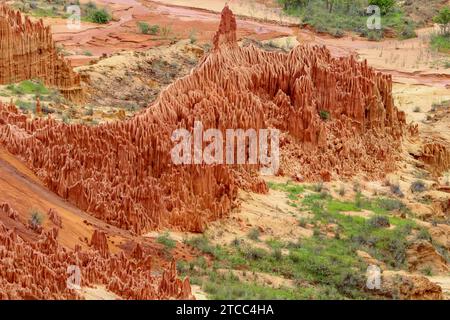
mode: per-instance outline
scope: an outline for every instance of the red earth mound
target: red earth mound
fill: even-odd
[[[32,22],[27,16],[23,19],[21,13],[13,10],[4,4],[0,4],[0,84],[8,84],[30,79],[38,78],[44,81],[48,85],[57,87],[65,97],[73,101],[83,101],[83,93],[80,82],[80,76],[72,70],[71,66],[62,56],[58,54],[51,33],[50,28],[45,26],[41,19],[37,22]]]
[[[405,116],[393,105],[391,77],[375,71],[364,62],[358,62],[352,57],[334,58],[325,47],[298,46],[288,54],[262,51],[252,46],[241,49],[236,42],[236,22],[233,13],[225,6],[219,30],[214,39],[215,48],[187,77],[180,79],[166,89],[155,104],[130,120],[92,127],[59,123],[50,118],[29,120],[12,105],[0,105],[0,143],[26,163],[52,191],[93,215],[111,224],[140,233],[153,229],[168,227],[175,229],[198,232],[203,230],[208,221],[218,219],[229,212],[234,205],[238,186],[261,192],[268,190],[265,183],[260,180],[254,167],[219,165],[192,165],[176,166],[171,162],[172,134],[175,129],[182,128],[192,131],[195,121],[202,121],[204,128],[233,129],[251,129],[275,128],[280,129],[281,171],[308,180],[328,180],[334,177],[350,177],[361,172],[372,178],[381,177],[395,168],[397,153],[405,126]]]

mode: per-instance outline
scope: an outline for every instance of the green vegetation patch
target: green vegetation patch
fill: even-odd
[[[345,31],[351,31],[375,41],[382,39],[385,29],[391,29],[401,38],[407,38],[416,37],[415,28],[413,21],[407,18],[401,8],[396,4],[394,0],[345,0],[341,1],[303,0],[277,0],[283,7],[286,14],[293,16],[297,16],[302,22],[312,26],[316,31],[330,34],[336,37],[342,37]],[[369,4],[380,6],[381,22],[381,30],[370,30],[367,25],[368,20],[374,14],[366,11]]]
[[[40,80],[26,80],[24,81],[23,81],[18,84],[11,84],[6,87],[7,90],[14,95],[19,95],[31,94],[40,95],[49,94],[50,92]]]

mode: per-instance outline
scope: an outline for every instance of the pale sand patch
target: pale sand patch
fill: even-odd
[[[157,2],[170,5],[182,6],[192,8],[197,8],[217,12],[221,12],[225,5],[228,4],[230,8],[236,15],[261,20],[295,24],[299,24],[299,19],[295,17],[289,16],[284,13],[279,5],[273,0],[258,1],[252,0],[207,0],[209,1],[201,0],[153,0]]]
[[[118,296],[114,293],[107,290],[104,286],[99,285],[92,288],[89,287],[85,287],[81,288],[81,290],[80,294],[87,300],[120,300],[120,297]]]
[[[161,236],[168,235],[170,239],[171,239],[178,242],[182,242],[186,239],[190,238],[190,237],[198,235],[199,234],[194,233],[182,232],[171,231],[167,230],[168,231],[154,231],[144,234],[143,237],[152,238],[157,238]]]
[[[356,211],[348,211],[340,212],[340,214],[347,216],[357,217],[361,217],[367,219],[371,218],[374,214],[372,211],[366,210],[361,210],[360,212]]]
[[[209,300],[206,293],[202,290],[200,286],[196,285],[191,285],[192,293],[194,296],[196,300]]]
[[[450,300],[450,274],[447,276],[427,276],[427,277],[431,282],[435,283],[441,287],[443,292],[444,298],[446,300]]]
[[[285,242],[296,241],[302,237],[312,237],[313,231],[299,226],[298,220],[302,217],[309,217],[309,214],[289,205],[289,200],[286,193],[281,191],[270,190],[267,195],[239,191],[239,199],[241,202],[241,206],[232,212],[229,217],[212,223],[206,232],[212,243],[222,245],[228,245],[236,239],[252,242],[255,246],[268,248],[264,241],[273,239]],[[248,239],[248,233],[255,228],[260,231],[259,241],[255,241]]]

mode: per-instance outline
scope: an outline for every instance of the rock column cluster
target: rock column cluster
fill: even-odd
[[[193,299],[188,277],[183,281],[179,279],[173,262],[170,268],[163,269],[163,276],[152,276],[151,255],[148,251],[140,255],[126,256],[123,251],[114,255],[109,252],[104,232],[96,230],[91,240],[92,246],[91,250],[83,251],[79,245],[73,251],[58,244],[58,227],[44,231],[38,237],[37,241],[27,241],[19,233],[26,228],[16,217],[14,209],[4,202],[0,207],[0,300],[11,299],[79,299],[83,297],[75,286],[83,288],[98,285],[102,285],[123,299]],[[80,273],[79,282],[75,276],[71,277],[75,267],[79,268]]]
[[[53,86],[59,89],[64,96],[68,99],[75,102],[81,102],[84,96],[80,81],[80,76],[72,70],[71,66],[58,52],[52,37],[50,27],[44,25],[42,19],[33,23],[27,15],[24,19],[19,11],[15,11],[4,4],[0,4],[0,84],[16,83],[24,80],[33,79],[41,79],[46,85]]]

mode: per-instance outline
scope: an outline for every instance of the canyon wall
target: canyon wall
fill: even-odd
[[[21,81],[35,78],[40,79],[47,85],[58,88],[65,97],[70,100],[76,102],[81,102],[83,99],[83,92],[80,82],[80,76],[73,71],[69,63],[58,53],[50,31],[50,27],[44,25],[42,21],[32,22],[27,15],[24,19],[19,11],[14,11],[4,4],[0,4],[0,84],[16,83]]]
[[[12,105],[0,105],[0,144],[25,162],[51,190],[96,217],[116,226],[139,233],[161,228],[199,232],[203,231],[208,221],[219,219],[228,213],[236,204],[237,191],[239,187],[259,192],[267,192],[267,185],[258,177],[257,166],[227,165],[174,165],[171,160],[172,134],[176,128],[185,128],[192,132],[195,121],[202,121],[204,128],[231,129],[249,129],[278,128],[282,133],[280,139],[281,161],[280,173],[311,181],[329,180],[333,178],[350,178],[357,174],[362,174],[369,178],[381,178],[388,172],[394,170],[405,125],[405,115],[393,105],[391,77],[375,71],[364,62],[357,62],[354,57],[334,58],[325,47],[298,46],[289,53],[265,52],[252,46],[241,48],[236,41],[236,19],[227,6],[222,13],[222,21],[214,40],[215,48],[187,77],[178,80],[161,93],[159,99],[144,112],[131,119],[92,127],[79,124],[68,125],[49,118],[29,120]]]

